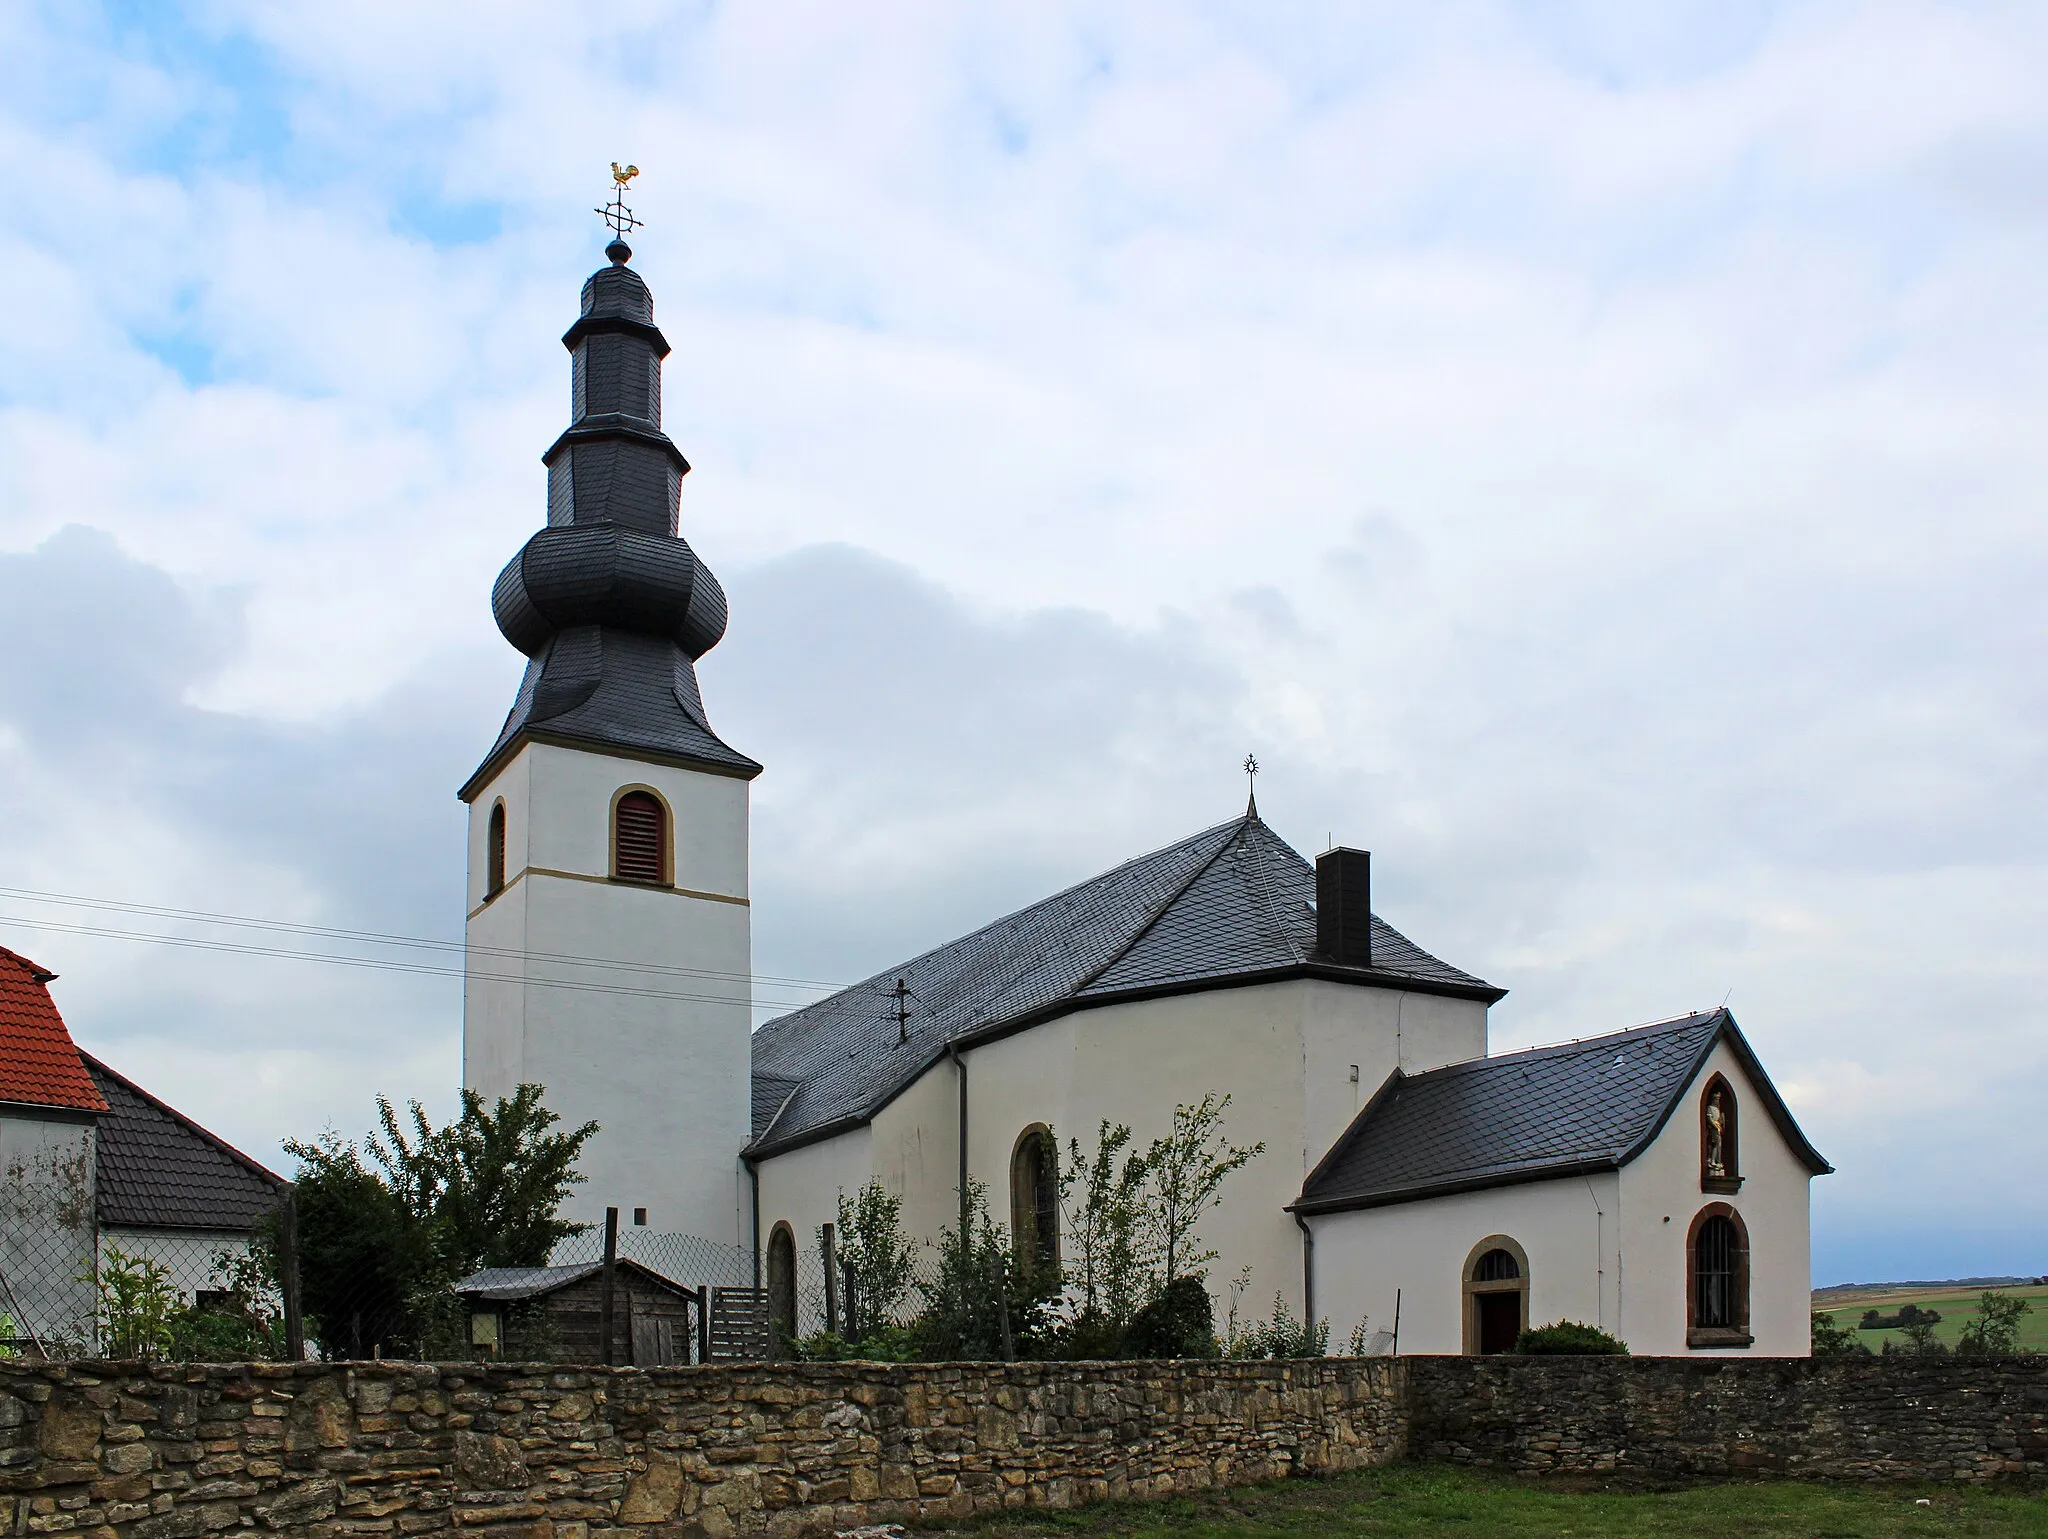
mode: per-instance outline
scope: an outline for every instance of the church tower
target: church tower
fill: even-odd
[[[731,1244],[743,1240],[740,1151],[749,1133],[751,972],[748,854],[749,783],[762,767],[724,744],[709,727],[693,664],[723,636],[728,612],[722,588],[677,532],[681,480],[690,466],[661,428],[661,361],[669,352],[628,246],[617,238],[582,290],[581,315],[562,339],[572,356],[572,423],[542,458],[548,470],[547,521],[497,577],[491,604],[501,633],[529,659],[520,691],[496,743],[459,794],[470,810],[463,1083],[492,1100],[526,1081],[545,1086],[545,1103],[568,1127],[598,1121],[567,1216],[588,1221],[615,1205],[626,1218]]]

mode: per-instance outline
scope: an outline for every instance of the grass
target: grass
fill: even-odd
[[[1965,1322],[1976,1318],[1983,1288],[1948,1288],[1914,1289],[1881,1288],[1851,1293],[1831,1291],[1815,1297],[1815,1306],[1852,1330],[1866,1310],[1875,1309],[1889,1315],[1907,1301],[1938,1312],[1943,1316],[1936,1328],[1936,1338],[1953,1347]],[[1995,1290],[2029,1301],[2033,1308],[2021,1318],[2019,1343],[2023,1349],[2048,1353],[2048,1287],[2036,1285]],[[1898,1331],[1856,1331],[1857,1339],[1877,1352],[1888,1339],[1896,1348],[1906,1343]]]
[[[1652,1536],[1725,1536],[1729,1539],[1884,1539],[1897,1535],[1963,1535],[1989,1539],[2048,1536],[2048,1495],[1944,1486],[1828,1485],[1789,1482],[1729,1482],[1659,1490],[1558,1479],[1536,1483],[1449,1466],[1399,1465],[1376,1470],[1149,1502],[1114,1502],[1063,1512],[975,1519],[949,1530],[972,1539],[1022,1539],[1083,1534],[1123,1539],[1294,1539],[1298,1536],[1393,1536],[1457,1534],[1464,1539],[1520,1539],[1524,1536],[1648,1539]]]

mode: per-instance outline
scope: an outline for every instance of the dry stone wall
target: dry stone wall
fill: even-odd
[[[1608,1473],[1680,1478],[1756,1472],[1808,1477],[2048,1481],[2048,1358],[1996,1361],[1415,1358],[1271,1363],[761,1366],[630,1370],[388,1363],[218,1366],[0,1362],[0,1518],[15,1537],[60,1533],[83,1539],[203,1539],[240,1530],[318,1536],[451,1534],[466,1539],[594,1539],[600,1535],[810,1534],[884,1520],[966,1515],[1013,1505],[1058,1506],[1355,1468],[1411,1454],[1533,1473]]]
[[[1850,1480],[2048,1481],[2048,1356],[1984,1360],[1898,1357],[1821,1359],[1417,1358],[1402,1360],[1409,1451],[1416,1457],[1467,1463],[1531,1474],[1616,1474],[1678,1479],[1752,1474]]]
[[[190,1539],[242,1529],[326,1536],[451,1532],[480,1539],[584,1539],[607,1530],[682,1536],[818,1533],[884,1519],[955,1516],[1025,1504],[1065,1506],[1113,1495],[1145,1495],[1366,1465],[1399,1456],[1402,1415],[1391,1362],[1329,1360],[1301,1363],[1018,1365],[801,1365],[624,1370],[378,1364],[201,1366],[0,1363],[0,1488],[14,1535],[73,1533],[84,1539]]]

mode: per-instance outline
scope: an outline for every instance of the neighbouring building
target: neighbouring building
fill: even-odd
[[[47,989],[55,974],[13,951],[0,947],[0,1317],[0,1337],[11,1351],[54,1352],[92,1347],[95,1341],[95,1275],[109,1247],[165,1266],[187,1303],[203,1303],[206,1292],[219,1286],[220,1257],[247,1252],[252,1232],[285,1196],[288,1183],[78,1048]]]
[[[1826,1171],[1725,1012],[1531,1053],[1489,1057],[1488,1009],[1505,991],[1428,953],[1371,911],[1370,856],[1344,848],[1307,861],[1248,810],[751,1031],[748,785],[762,768],[712,732],[694,666],[725,632],[724,592],[678,531],[684,457],[661,429],[661,365],[669,350],[624,241],[614,241],[563,341],[571,355],[571,425],[547,452],[547,521],[498,577],[491,601],[501,631],[530,661],[504,729],[460,794],[470,810],[464,1084],[491,1096],[537,1081],[566,1122],[599,1121],[571,1215],[595,1221],[607,1206],[753,1254],[787,1330],[815,1329],[794,1276],[840,1196],[874,1179],[902,1197],[908,1230],[928,1237],[955,1220],[964,1188],[984,1183],[1025,1256],[1058,1256],[1060,1212],[1044,1177],[1049,1143],[1125,1122],[1141,1144],[1168,1130],[1176,1104],[1227,1091],[1229,1137],[1266,1152],[1231,1180],[1204,1240],[1219,1252],[1212,1279],[1249,1278],[1247,1303],[1331,1318],[1339,1343],[1359,1316],[1390,1332],[1399,1291],[1403,1350],[1496,1351],[1525,1323],[1574,1315],[1653,1351],[1805,1353],[1808,1178]]]

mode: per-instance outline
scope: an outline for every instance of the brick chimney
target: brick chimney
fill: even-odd
[[[1372,964],[1370,917],[1371,896],[1370,852],[1338,846],[1320,855],[1316,863],[1317,899],[1317,949],[1324,960],[1347,966],[1368,967]]]

